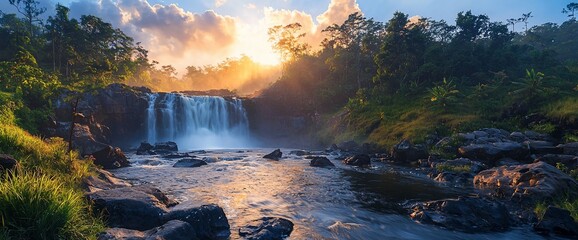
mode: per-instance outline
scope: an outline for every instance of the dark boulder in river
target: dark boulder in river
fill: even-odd
[[[401,142],[394,146],[391,152],[392,157],[395,162],[406,163],[410,163],[416,161],[420,159],[427,159],[429,155],[427,151],[424,147],[417,145],[413,145],[410,141],[406,140],[402,140]]]
[[[441,226],[451,230],[461,231],[471,233],[497,231],[505,230],[510,227],[511,218],[509,212],[503,204],[485,199],[470,197],[460,197],[457,199],[450,199],[427,202],[418,205],[413,208],[413,213],[409,216],[413,219],[422,223]]]
[[[358,166],[364,166],[371,165],[370,157],[368,155],[364,154],[359,154],[354,156],[346,158],[343,162],[343,163],[347,165]]]
[[[222,208],[214,204],[209,205],[203,205],[199,207],[176,209],[169,212],[163,216],[164,221],[177,220],[183,221],[189,223],[193,228],[198,239],[228,239],[230,232],[230,226],[227,218]]]
[[[111,146],[107,146],[101,150],[91,154],[94,158],[94,164],[101,166],[105,169],[113,169],[130,166],[130,164],[125,155],[120,148],[115,148]]]
[[[176,162],[173,166],[173,167],[180,168],[190,168],[199,167],[207,164],[205,161],[197,159],[191,158],[187,158],[189,159],[182,159]]]
[[[282,151],[281,153],[280,149],[277,149],[272,152],[262,157],[264,158],[274,160],[278,160],[282,158]]]
[[[310,162],[310,166],[317,167],[327,167],[334,166],[334,165],[328,158],[324,157],[313,157]]]
[[[167,141],[169,142],[162,142],[156,143],[153,149],[154,151],[158,153],[158,152],[167,153],[172,152],[176,152],[178,151],[178,147],[176,143],[171,141]]]
[[[108,229],[102,233],[98,236],[98,240],[125,240],[129,239],[136,240],[155,239],[176,240],[186,240],[197,239],[195,231],[193,227],[189,223],[178,220],[171,220],[161,226],[142,232],[144,231],[133,230],[121,228],[114,228]]]
[[[542,217],[541,221],[534,225],[534,230],[540,233],[547,234],[555,234],[568,237],[574,237],[575,240],[578,235],[578,225],[567,210],[558,208],[553,206],[549,206]]]
[[[142,142],[138,148],[136,154],[139,155],[154,155],[154,151],[151,150],[155,147],[154,146],[147,142]]]
[[[270,217],[265,217],[253,221],[246,226],[239,228],[239,235],[245,239],[256,240],[282,240],[289,236],[293,229],[294,224],[290,221],[286,219],[282,218]]]

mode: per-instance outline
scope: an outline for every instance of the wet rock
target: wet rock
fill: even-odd
[[[427,151],[425,147],[414,145],[408,140],[402,140],[401,142],[394,146],[391,152],[391,155],[394,161],[404,163],[410,163],[418,160],[419,159],[427,159],[428,155]]]
[[[524,202],[534,203],[546,199],[560,197],[568,194],[572,196],[576,195],[578,186],[578,182],[552,165],[542,162],[529,164],[512,166],[502,166],[482,171],[474,177],[474,185],[478,188],[489,190],[492,195],[497,196],[510,196]]]
[[[175,159],[189,157],[195,157],[193,156],[192,156],[187,153],[168,153],[170,154],[166,154],[162,156],[162,158],[167,159]]]
[[[543,217],[538,223],[533,226],[534,230],[540,233],[545,234],[555,234],[568,237],[578,237],[578,225],[567,210],[559,208],[553,206],[549,206],[546,210]]]
[[[212,163],[217,162],[221,159],[220,158],[212,156],[213,157],[203,157],[202,160],[208,163]]]
[[[141,143],[138,148],[136,154],[139,155],[153,155],[155,154],[153,150],[154,146],[147,142],[141,142]]]
[[[498,160],[496,165],[499,166],[510,166],[523,164],[513,159],[509,158],[503,158],[499,160]]]
[[[144,186],[139,188],[131,187],[118,188],[107,190],[98,191],[93,193],[87,194],[87,198],[93,203],[93,209],[96,214],[104,214],[106,222],[109,227],[125,228],[139,230],[146,230],[160,225],[164,223],[162,217],[167,211],[167,199],[164,199],[159,190]]]
[[[142,231],[119,228],[111,228],[102,233],[98,235],[98,240],[154,240],[158,239],[167,240],[185,240],[198,239],[194,230],[192,226],[188,223],[181,221],[177,220],[173,220],[168,222],[161,226],[151,229],[147,231]]]
[[[578,167],[578,156],[572,155],[552,154],[546,154],[536,159],[535,162],[536,162],[540,161],[545,162],[553,166],[555,166],[559,163],[563,164],[570,169],[574,169]]]
[[[189,223],[193,228],[196,234],[199,239],[227,239],[230,235],[230,226],[222,208],[216,205],[213,204],[209,205],[203,205],[199,207],[176,209],[173,210],[163,216],[164,221],[177,220],[183,221]]]
[[[293,223],[288,220],[283,218],[269,217],[265,217],[253,221],[246,226],[239,228],[239,235],[245,239],[256,240],[280,240],[284,239],[290,235],[293,229]]]
[[[310,162],[310,166],[317,167],[325,167],[334,166],[334,165],[328,158],[324,157],[314,157]]]
[[[113,169],[130,166],[130,164],[127,158],[120,148],[113,148],[112,146],[108,146],[98,151],[91,154],[94,158],[94,163],[106,169]]]
[[[291,155],[302,156],[306,155],[310,155],[312,153],[302,150],[294,150],[289,153]]]
[[[18,163],[16,159],[15,159],[10,155],[4,154],[0,154],[0,171],[5,170],[12,170],[16,167]]]
[[[578,155],[578,142],[573,142],[571,143],[563,144],[556,146],[561,149],[562,149],[563,154],[572,155]]]
[[[156,152],[164,152],[168,153],[172,152],[176,152],[178,151],[178,147],[176,143],[171,141],[166,141],[168,142],[162,142],[156,143],[153,149]]]
[[[555,154],[562,153],[562,149],[555,146],[555,144],[551,142],[546,141],[532,140],[528,140],[523,143],[523,145],[527,146],[530,150],[531,155],[532,154]]]
[[[173,166],[173,167],[178,168],[190,168],[199,167],[207,164],[208,163],[202,160],[191,158],[188,159],[182,159],[176,162]]]
[[[98,174],[95,176],[88,176],[82,180],[82,186],[85,191],[89,193],[98,191],[103,190],[108,190],[116,188],[126,187],[130,187],[132,185],[127,182],[123,180],[119,179],[115,177],[109,172],[101,169],[97,169]]]
[[[512,140],[520,143],[525,141],[529,139],[523,133],[519,132],[512,132],[509,137]]]
[[[457,199],[450,199],[427,202],[419,204],[413,208],[413,212],[410,216],[412,219],[426,224],[431,224],[441,226],[448,229],[471,233],[495,231],[502,231],[508,229],[511,224],[511,218],[509,212],[503,204],[485,199],[472,197],[460,197]]]
[[[471,181],[474,176],[473,174],[465,172],[449,172],[445,171],[437,174],[434,179],[436,181],[444,183],[449,183],[459,185],[464,185],[471,184]]]
[[[471,159],[478,160],[482,162],[491,166],[498,160],[506,157],[516,159],[524,159],[528,158],[529,153],[528,149],[521,144],[516,142],[494,142],[496,143],[480,144],[473,144],[465,146],[460,147],[458,150],[459,155]]]
[[[272,152],[262,157],[264,158],[274,160],[278,160],[282,158],[282,151],[281,153],[280,149],[277,149]]]
[[[145,239],[151,239],[178,240],[185,240],[198,239],[194,228],[188,223],[183,221],[177,220],[172,220],[167,222],[161,226],[147,231],[146,234]]]
[[[343,159],[343,163],[347,165],[358,166],[366,166],[371,165],[370,157],[368,155],[364,154],[357,154],[357,155],[349,157],[344,160]]]

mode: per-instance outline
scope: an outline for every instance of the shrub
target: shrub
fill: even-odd
[[[102,229],[102,225],[89,215],[89,210],[80,192],[70,188],[66,188],[58,179],[34,173],[23,172],[19,174],[8,175],[0,184],[0,224],[4,235],[14,239],[94,239],[97,233]]]

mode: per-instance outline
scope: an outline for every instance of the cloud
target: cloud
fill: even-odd
[[[200,13],[195,13],[187,11],[174,4],[165,5],[157,4],[152,5],[146,0],[100,0],[96,1],[84,1],[71,3],[70,8],[75,17],[85,14],[90,14],[98,16],[120,28],[128,35],[148,49],[150,58],[158,61],[162,64],[171,64],[179,69],[183,69],[187,66],[213,64],[216,58],[225,59],[229,53],[236,40],[237,23],[233,17],[220,15],[211,10]]]
[[[215,7],[217,7],[217,8],[223,5],[228,1],[226,0],[215,0]]]

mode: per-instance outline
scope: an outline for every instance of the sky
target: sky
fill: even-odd
[[[70,15],[74,18],[89,14],[97,16],[119,28],[149,50],[149,58],[160,62],[160,65],[174,65],[179,73],[183,74],[187,66],[195,66],[214,65],[228,58],[235,58],[244,54],[261,63],[270,64],[278,64],[279,58],[268,41],[267,31],[271,26],[300,22],[306,34],[305,40],[312,46],[318,46],[323,37],[321,30],[334,23],[342,23],[350,13],[361,12],[367,17],[382,22],[387,22],[397,10],[412,16],[419,16],[439,20],[443,19],[454,25],[457,12],[471,10],[475,14],[487,14],[492,21],[506,21],[506,19],[520,17],[525,13],[531,12],[534,17],[530,19],[530,26],[548,22],[561,23],[568,18],[560,12],[569,3],[578,1],[558,0],[36,0],[48,9],[44,17],[52,15],[57,2],[70,8]],[[8,4],[8,0],[0,0],[0,11],[7,13],[15,13],[15,7]],[[522,30],[522,24],[518,24],[517,30]]]

